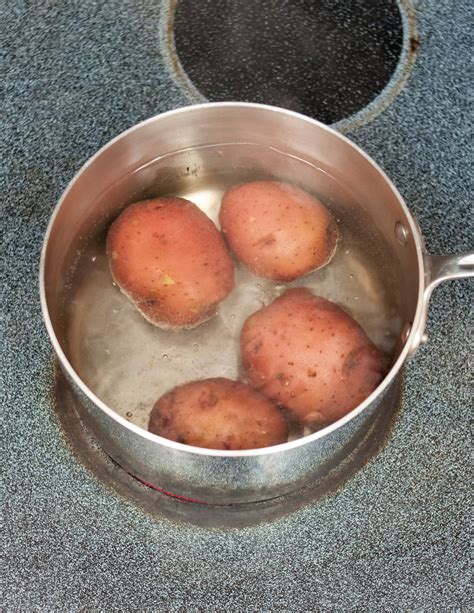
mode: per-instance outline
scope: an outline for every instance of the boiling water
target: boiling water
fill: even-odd
[[[375,344],[388,355],[392,353],[400,333],[395,284],[385,263],[384,250],[379,238],[368,231],[362,203],[356,203],[344,187],[325,171],[306,162],[259,145],[233,144],[183,151],[158,159],[135,172],[132,183],[139,188],[130,193],[130,177],[124,177],[122,184],[112,186],[113,194],[127,193],[126,202],[117,202],[115,213],[126,204],[151,196],[176,195],[194,201],[218,226],[218,213],[222,195],[229,186],[245,181],[260,179],[278,179],[296,183],[319,197],[333,213],[338,225],[339,237],[336,253],[328,266],[290,284],[278,284],[255,276],[235,263],[235,289],[219,306],[216,317],[192,330],[172,331],[159,329],[147,322],[113,283],[105,251],[106,230],[112,220],[99,224],[78,256],[67,285],[65,319],[69,358],[80,377],[97,396],[126,419],[146,429],[150,412],[156,400],[172,387],[192,380],[220,376],[236,379],[240,374],[239,333],[246,318],[289,288],[302,286],[341,305],[361,324]]]

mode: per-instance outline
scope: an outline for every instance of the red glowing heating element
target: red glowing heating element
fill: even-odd
[[[208,505],[209,503],[179,495],[172,493],[148,483],[137,477],[130,475],[135,479],[144,485],[161,493],[167,496],[181,500],[187,502],[195,503],[204,505]]]

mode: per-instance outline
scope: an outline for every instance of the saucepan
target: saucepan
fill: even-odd
[[[43,315],[54,350],[75,400],[79,417],[106,453],[137,479],[173,494],[212,504],[246,503],[274,498],[296,490],[327,473],[342,461],[369,432],[376,416],[384,412],[400,379],[402,366],[427,340],[425,328],[431,292],[441,281],[474,276],[473,254],[433,256],[426,252],[419,227],[392,182],[370,157],[344,136],[318,121],[290,111],[263,105],[230,102],[197,105],[166,112],[134,126],[107,144],[80,169],[60,198],[48,227],[41,256],[40,286]],[[284,291],[287,285],[264,281],[237,267],[235,291],[220,306],[217,316],[194,330],[177,332],[160,330],[150,325],[115,287],[106,263],[105,236],[109,226],[127,204],[150,197],[175,193],[190,199],[216,221],[221,195],[232,184],[257,178],[289,181],[318,196],[332,212],[339,227],[339,241],[331,264],[294,283],[336,302],[352,314],[388,358],[387,374],[370,396],[341,419],[317,430],[293,430],[287,442],[265,448],[236,451],[194,447],[153,434],[146,429],[148,413],[159,395],[183,382],[206,377],[239,377],[238,333],[246,317]]]

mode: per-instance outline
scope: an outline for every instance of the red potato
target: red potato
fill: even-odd
[[[224,194],[219,217],[222,230],[230,247],[238,259],[256,275],[278,281],[291,281],[328,263],[335,249],[337,238],[337,230],[331,215],[321,202],[300,188],[287,183],[272,181],[257,181],[232,187]]]
[[[175,388],[160,398],[154,406],[149,419],[149,431],[174,441],[205,448],[228,450],[255,449],[286,442],[288,436],[287,425],[280,411],[271,401],[244,383],[222,378],[211,378],[186,384]]]
[[[306,288],[289,289],[272,303],[256,312],[246,320],[241,333],[241,350],[244,368],[249,381],[256,388],[306,422],[321,426],[328,424],[342,417],[361,403],[377,386],[383,378],[383,362],[382,355],[353,318],[332,302],[314,295]]]
[[[193,327],[210,318],[215,312],[217,304],[224,299],[233,288],[233,264],[222,237],[211,220],[194,204],[184,199],[175,197],[165,197],[138,202],[125,209],[110,227],[107,238],[107,252],[111,271],[114,281],[148,321],[159,327]]]

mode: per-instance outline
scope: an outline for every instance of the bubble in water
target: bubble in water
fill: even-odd
[[[235,314],[231,314],[230,317],[231,319],[235,319]]]
[[[169,357],[168,354],[164,353],[162,356],[162,357],[164,360],[168,360]]]
[[[349,277],[352,279],[354,279],[354,274],[352,273],[350,273]]]
[[[94,256],[96,255],[92,256],[91,261],[94,262],[96,261],[96,256]]]
[[[130,418],[133,417],[133,413],[132,412],[128,412],[127,411],[126,416]]]

